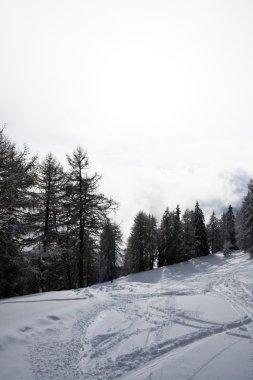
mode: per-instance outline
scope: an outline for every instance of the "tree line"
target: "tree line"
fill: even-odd
[[[117,203],[112,199],[104,195],[99,189],[101,176],[90,170],[90,164],[87,154],[81,147],[77,147],[72,155],[67,155],[67,171],[50,152],[41,163],[37,157],[31,157],[26,147],[22,150],[17,149],[1,129],[0,134],[0,296],[8,296],[35,292],[74,288],[87,286],[111,276],[112,269],[116,271],[116,261],[115,268],[110,267],[101,274],[102,263],[106,265],[103,255],[105,251],[108,255],[111,248],[106,246],[105,234],[108,230],[116,237],[118,242],[113,248],[116,254],[121,238],[120,230],[110,219],[111,212],[117,208]]]
[[[175,210],[166,209],[159,224],[154,216],[141,211],[136,215],[126,246],[123,250],[123,237],[119,226],[112,219],[118,205],[113,199],[104,195],[99,189],[101,176],[92,170],[87,152],[79,146],[71,155],[66,154],[66,170],[50,152],[42,161],[36,156],[31,156],[27,147],[20,150],[6,135],[3,128],[0,132],[0,297],[4,297],[46,291],[79,288],[105,281],[112,280],[120,275],[152,269],[156,266],[169,265],[223,250],[244,249],[253,253],[253,181],[249,183],[248,192],[235,219],[232,206],[219,218],[213,213],[206,225],[203,213],[197,201],[194,210],[187,209],[182,216],[179,205]]]
[[[152,269],[156,262],[158,267],[179,263],[195,257],[205,256],[211,253],[213,254],[224,249],[229,250],[234,250],[238,249],[236,242],[236,229],[234,213],[231,204],[228,208],[227,212],[223,213],[220,219],[213,212],[206,226],[203,213],[197,201],[194,210],[186,209],[181,219],[181,211],[178,205],[175,210],[171,211],[167,208],[164,213],[159,227],[157,227],[157,221],[153,215],[148,215],[141,211],[136,215],[129,239],[127,245],[125,256],[124,267],[125,273],[132,273]]]

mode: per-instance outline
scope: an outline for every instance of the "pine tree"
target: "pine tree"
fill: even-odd
[[[212,254],[222,250],[223,246],[222,229],[222,224],[221,220],[217,218],[214,211],[213,212],[207,225],[207,231],[208,241],[210,248]]]
[[[158,262],[158,266],[169,265],[183,261],[186,259],[185,253],[184,240],[183,226],[180,217],[181,212],[179,206],[177,206],[176,211],[170,212],[168,208],[165,211],[162,218],[160,227],[159,232],[159,247]]]
[[[204,220],[204,216],[198,202],[196,202],[194,214],[194,244],[193,249],[194,253],[194,257],[203,256],[204,256],[209,254],[209,250],[207,238],[207,233]]]
[[[158,256],[158,239],[157,222],[156,218],[153,215],[149,214],[148,217],[148,230],[147,245],[147,249],[149,260],[149,268],[151,271],[154,267],[154,264]]]
[[[240,248],[253,254],[253,180],[251,180],[248,185],[248,192],[243,201],[240,209],[236,218],[236,228],[238,244]]]
[[[192,210],[186,209],[182,217],[183,234],[184,238],[185,259],[187,260],[193,257],[194,253],[193,249],[194,245],[194,235],[195,237],[194,228],[194,211]]]
[[[135,217],[133,226],[131,230],[130,236],[128,240],[127,247],[125,262],[127,273],[135,273],[140,272],[145,270],[147,265],[148,260],[147,257],[147,253],[145,245],[145,241],[147,240],[147,233],[148,215],[141,211]]]
[[[108,219],[103,227],[103,229],[100,238],[100,281],[106,281],[110,280],[111,281],[116,278],[119,272],[119,264],[121,260],[122,252],[121,245],[122,247],[122,234],[119,227],[116,223],[113,223]]]
[[[235,219],[232,206],[230,205],[229,204],[228,210],[224,217],[223,222],[224,220],[224,249],[234,250],[237,249],[236,242],[235,223]]]
[[[182,222],[180,218],[181,211],[179,205],[177,205],[176,209],[173,216],[173,234],[172,249],[174,257],[175,262],[178,263],[183,261],[186,259],[185,254],[184,238]]]
[[[141,211],[135,216],[133,227],[132,227],[130,236],[128,240],[125,258],[124,267],[126,273],[134,273],[144,271],[153,268],[154,261],[156,258],[156,220],[152,215],[148,215]]]
[[[173,230],[174,216],[172,211],[171,213],[167,207],[166,209],[162,217],[162,218],[159,230],[159,246],[158,251],[159,249],[158,258],[158,265],[159,267],[171,264],[173,264],[175,261],[174,253],[172,249],[173,235]]]

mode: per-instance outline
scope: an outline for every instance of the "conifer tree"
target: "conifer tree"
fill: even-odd
[[[181,210],[178,205],[175,211],[171,212],[167,208],[164,213],[162,219],[159,232],[159,245],[158,266],[168,265],[176,263],[185,260],[185,255],[184,240],[182,223],[180,217]]]
[[[37,206],[37,214],[35,214],[37,223],[39,228],[39,236],[41,243],[44,252],[48,251],[53,245],[57,246],[59,243],[59,230],[61,225],[62,205],[64,196],[65,178],[66,176],[60,163],[58,163],[51,153],[49,153],[38,168],[38,177],[37,184],[38,188],[37,199],[38,199]]]
[[[193,257],[194,251],[193,253],[194,241],[194,235],[195,237],[194,228],[194,211],[189,209],[186,209],[182,217],[183,234],[184,238],[185,259],[187,260]]]
[[[108,219],[103,227],[103,229],[100,238],[100,274],[99,272],[100,281],[106,281],[110,280],[111,281],[117,277],[119,270],[118,271],[119,266],[119,262],[121,259],[122,254],[121,250],[122,240],[122,234],[119,227],[116,223],[113,223]]]
[[[65,279],[65,270],[63,260],[63,251],[61,245],[60,233],[62,229],[62,217],[63,209],[62,207],[64,194],[65,178],[63,169],[50,152],[37,169],[37,182],[36,205],[35,211],[32,216],[40,258],[39,256],[40,278],[40,287],[42,291],[46,291],[64,289],[67,287]]]
[[[148,217],[146,213],[140,211],[135,217],[133,226],[131,230],[130,236],[128,240],[127,247],[125,262],[126,269],[128,273],[135,273],[143,271],[147,269],[148,265],[148,253],[146,247],[147,238],[148,234],[147,230],[148,222]]]
[[[175,263],[181,262],[185,260],[185,249],[184,242],[183,229],[182,222],[180,218],[181,211],[179,205],[177,205],[176,209],[173,216],[173,232],[172,249]]]
[[[92,259],[94,243],[91,241],[97,237],[110,210],[116,207],[116,203],[111,199],[107,198],[104,194],[98,192],[99,184],[101,177],[96,173],[90,175],[89,168],[89,162],[87,154],[81,147],[78,147],[71,156],[67,155],[67,160],[69,165],[67,193],[70,198],[71,232],[75,237],[76,244],[74,248],[76,252],[78,273],[78,287],[82,287],[91,283],[90,275],[91,273],[90,269],[92,264]]]
[[[204,216],[198,202],[196,202],[194,214],[194,244],[193,249],[194,253],[194,257],[209,255],[209,250],[207,238],[207,233],[204,220]]]
[[[36,161],[36,157],[29,157],[29,153],[27,147],[20,151],[16,147],[6,136],[3,129],[0,132],[0,290],[0,296],[8,296],[22,293],[22,290],[17,280],[21,275],[22,267],[22,259],[20,253],[31,231],[31,226],[29,222],[29,214],[34,202],[34,188],[36,176],[35,169]]]
[[[236,226],[237,238],[238,244],[240,248],[253,254],[253,180],[251,180],[248,185],[248,192],[243,201],[240,209],[236,218]]]
[[[207,229],[208,241],[210,248],[212,254],[213,254],[221,250],[222,250],[223,246],[222,229],[222,224],[221,220],[217,218],[214,211],[213,212],[207,225]]]
[[[227,249],[232,250],[237,249],[236,242],[235,223],[235,217],[233,211],[233,209],[231,205],[229,205],[228,210],[224,217],[224,249]]]
[[[147,244],[147,248],[149,259],[149,268],[151,271],[154,267],[154,264],[158,256],[158,239],[157,222],[156,218],[153,215],[149,214],[148,217],[148,231]]]
[[[159,249],[158,258],[158,266],[160,267],[162,266],[171,264],[175,262],[174,258],[174,254],[172,250],[173,235],[174,231],[173,232],[174,216],[172,211],[171,213],[167,207],[166,209],[162,217],[162,218],[159,231],[159,246],[158,251]]]
[[[126,273],[134,273],[147,270],[153,268],[154,261],[156,258],[157,246],[156,233],[156,220],[152,215],[148,215],[141,211],[135,217],[133,226],[131,230],[130,236],[128,240],[125,258],[124,267]]]

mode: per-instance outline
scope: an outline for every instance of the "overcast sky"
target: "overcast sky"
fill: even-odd
[[[141,209],[160,217],[166,206],[172,209],[179,203],[182,209],[193,207],[197,198],[207,213],[214,207],[217,211],[231,203],[237,205],[245,191],[248,180],[253,177],[253,0],[237,0],[18,0],[0,0],[0,124],[7,124],[7,135],[20,146],[26,141],[32,153],[38,153],[42,157],[51,150],[63,163],[66,152],[71,153],[78,144],[87,149],[93,168],[103,175],[102,188],[105,193],[114,197],[121,204],[117,219],[127,234],[135,214]]]

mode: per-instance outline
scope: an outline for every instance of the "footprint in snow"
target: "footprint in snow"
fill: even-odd
[[[19,329],[20,332],[25,332],[31,330],[32,328],[28,326],[25,326]]]
[[[60,320],[60,318],[56,316],[52,315],[48,316],[47,317],[47,318],[55,321]]]

